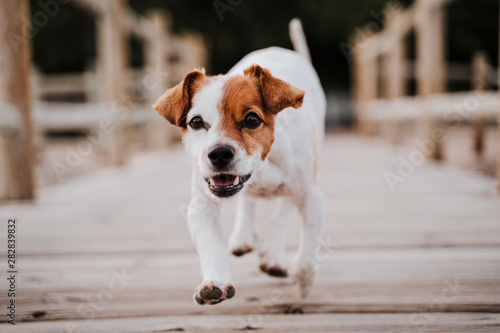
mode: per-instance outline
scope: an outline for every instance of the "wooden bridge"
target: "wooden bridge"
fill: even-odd
[[[385,30],[353,42],[354,105],[360,133],[328,133],[319,168],[319,183],[326,196],[326,222],[316,258],[321,272],[308,298],[301,300],[292,279],[270,278],[259,271],[257,253],[231,259],[236,289],[235,298],[214,306],[198,306],[192,300],[193,289],[201,282],[197,257],[184,219],[189,198],[191,164],[181,145],[169,142],[175,134],[147,105],[188,70],[207,60],[200,36],[174,36],[169,29],[168,16],[157,12],[146,18],[128,11],[125,1],[74,0],[74,4],[95,15],[98,38],[98,70],[71,78],[34,77],[39,87],[30,96],[29,42],[0,50],[0,63],[10,65],[12,72],[0,72],[0,258],[3,265],[0,276],[0,332],[238,332],[500,332],[500,170],[495,178],[432,160],[443,150],[443,142],[432,136],[435,131],[452,133],[458,120],[463,131],[474,125],[477,151],[498,124],[500,97],[491,88],[491,68],[482,56],[475,56],[473,92],[445,93],[446,69],[455,68],[444,60],[444,10],[448,0],[418,0],[410,8],[389,7]],[[77,177],[61,177],[59,184],[35,187],[35,152],[48,148],[43,130],[90,130],[92,132],[76,146],[77,162],[67,152],[65,164],[53,160],[51,171],[64,176],[104,150],[108,155],[106,168]],[[124,67],[123,42],[131,33],[145,43],[147,66],[172,74],[150,87],[143,102],[130,107],[133,83],[145,79],[144,71],[134,72]],[[0,13],[19,13],[1,18],[0,41],[6,46],[12,33],[22,36],[22,15],[26,14],[28,0],[0,0]],[[74,113],[67,115],[68,105],[44,103],[36,97],[66,89],[85,89],[101,81],[103,97],[89,91],[89,102],[71,106]],[[138,135],[138,125],[156,134],[146,149],[132,155],[124,150]],[[405,59],[404,41],[412,28],[416,30],[417,52],[415,64]],[[264,232],[275,202],[262,200],[258,213],[258,230]],[[234,204],[224,206],[222,222],[226,239],[233,224]],[[9,267],[9,245],[13,244],[8,219],[15,220],[16,262]],[[287,251],[290,257],[298,244],[296,222],[290,233]],[[470,100],[478,104],[469,112],[447,113],[456,102],[467,109]],[[405,87],[408,79],[417,80],[417,96],[406,96]],[[412,145],[394,145],[411,137]],[[488,140],[500,146],[500,137]],[[16,325],[8,324],[13,312]],[[406,131],[420,129],[420,135]],[[128,113],[122,118],[122,105]],[[15,312],[10,304],[15,299]]]
[[[189,237],[184,215],[189,198],[190,162],[180,145],[167,150],[139,155],[124,167],[111,167],[39,191],[35,203],[13,203],[0,206],[2,220],[1,258],[6,265],[6,217],[16,217],[18,222],[17,324],[14,328],[7,324],[8,317],[1,315],[0,332],[198,332],[202,331],[229,332],[251,330],[265,332],[499,332],[500,326],[500,198],[491,178],[469,171],[460,170],[429,162],[420,165],[392,190],[384,176],[386,172],[398,173],[399,156],[409,156],[411,150],[400,148],[396,150],[383,142],[347,135],[328,135],[320,167],[319,182],[326,195],[326,222],[317,259],[322,270],[309,298],[301,300],[291,279],[270,278],[259,271],[257,254],[231,259],[236,286],[236,297],[215,306],[196,306],[192,299],[193,291],[200,281],[197,256]],[[264,230],[273,202],[263,202],[259,212],[259,229]],[[229,203],[222,214],[225,237],[232,228],[233,212]],[[288,248],[290,256],[297,245],[296,222],[291,232]],[[0,302],[5,313],[7,283],[2,278]]]

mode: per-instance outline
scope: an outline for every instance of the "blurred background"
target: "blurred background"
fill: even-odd
[[[225,73],[240,59],[251,51],[271,46],[292,48],[287,25],[293,17],[301,18],[314,64],[327,95],[328,105],[326,120],[327,130],[350,131],[383,138],[391,143],[412,146],[415,138],[428,136],[434,125],[441,122],[447,125],[447,138],[427,156],[458,166],[479,171],[491,176],[495,176],[498,145],[496,138],[496,97],[482,103],[472,117],[461,117],[461,126],[449,126],[451,121],[442,119],[446,112],[436,111],[430,124],[423,119],[426,112],[417,105],[423,96],[447,93],[428,110],[443,108],[439,103],[452,109],[467,99],[462,92],[497,91],[499,3],[494,0],[428,2],[440,8],[436,17],[422,19],[417,16],[431,11],[418,9],[420,2],[375,0],[302,2],[297,0],[282,2],[256,1],[140,0],[102,2],[96,1],[30,0],[26,14],[21,21],[21,28],[27,35],[13,42],[27,44],[30,56],[29,81],[29,99],[33,101],[32,117],[25,117],[26,124],[33,122],[33,136],[37,181],[40,186],[61,182],[61,171],[70,178],[105,165],[122,165],[129,154],[153,148],[163,148],[179,139],[178,131],[172,128],[163,131],[149,105],[166,89],[174,85],[193,67],[206,67],[209,74]],[[77,157],[78,165],[62,171],[72,147],[91,134],[111,103],[119,104],[128,111],[118,125],[120,129],[97,144],[91,142],[92,150],[85,158]],[[432,54],[426,66],[418,66],[420,54],[424,65],[426,54]],[[426,26],[435,32],[418,34]],[[392,101],[400,104],[394,108],[385,102]],[[153,131],[163,133],[155,137],[147,134]],[[154,88],[147,85],[148,79],[154,81]]]
[[[128,5],[140,14],[146,15],[153,10],[161,8],[170,12],[173,33],[196,32],[201,34],[207,48],[207,70],[212,74],[225,73],[248,52],[271,46],[292,47],[288,33],[288,22],[298,16],[302,21],[314,63],[325,89],[330,94],[328,125],[352,126],[353,116],[350,100],[350,71],[347,56],[349,39],[358,31],[363,29],[367,23],[371,23],[370,30],[377,31],[384,27],[384,9],[391,1],[387,0],[331,1],[323,0],[308,2],[296,0],[271,2],[263,0],[234,2],[238,5],[219,9],[224,13],[221,21],[212,1],[194,0],[187,1],[177,0],[130,0]],[[61,7],[60,11],[33,37],[33,55],[35,66],[40,73],[49,74],[86,71],[94,67],[96,56],[96,28],[94,17],[88,12],[70,3]],[[492,0],[454,1],[447,6],[447,61],[455,63],[470,64],[475,51],[483,50],[491,64],[496,67],[498,62],[498,1]],[[142,68],[145,64],[143,45],[137,39],[131,38],[128,46],[130,50],[129,65],[135,68]],[[471,89],[470,79],[459,82],[449,82],[449,90],[454,91]],[[35,13],[41,9],[37,0],[31,0],[31,13]],[[405,8],[413,1],[404,0],[397,3]],[[414,48],[414,40],[409,39],[408,48]],[[409,93],[415,93],[415,87]]]
[[[355,2],[345,0],[304,2],[296,0],[271,2],[262,0],[225,2],[194,0],[189,1],[129,0],[127,9],[137,21],[131,33],[127,33],[121,50],[122,64],[128,76],[127,85],[124,90],[135,107],[133,123],[135,139],[131,143],[131,153],[152,144],[145,136],[148,126],[147,105],[166,88],[180,81],[185,73],[195,66],[204,66],[210,74],[226,73],[239,59],[251,51],[271,46],[292,47],[288,33],[288,22],[298,16],[302,21],[314,64],[328,97],[328,108],[326,122],[328,130],[354,130],[360,122],[356,115],[356,104],[353,56],[355,40],[383,30],[387,22],[387,6],[409,7],[413,1],[360,0]],[[81,119],[86,125],[78,125],[74,119],[55,124],[47,118],[56,116],[56,110],[61,110],[57,117],[77,113],[77,104],[83,113],[84,106],[116,97],[106,97],[105,80],[98,66],[106,61],[99,58],[99,28],[99,2],[63,1],[58,2],[30,0],[30,15],[34,21],[30,40],[33,64],[31,74],[32,98],[53,110],[50,114],[40,115],[42,125],[35,133],[36,147],[44,147],[44,154],[38,156],[38,181],[41,186],[60,181],[53,169],[53,163],[64,158],[60,144],[66,145],[73,139],[89,134],[91,120]],[[497,90],[498,42],[498,1],[492,0],[452,1],[444,6],[445,17],[443,30],[444,56],[447,65],[442,90],[447,92],[470,91],[474,89],[474,57],[479,55],[488,67],[483,89]],[[493,123],[486,118],[486,125],[475,131],[463,127],[448,131],[454,138],[441,148],[438,157],[450,163],[494,175],[497,145]],[[418,95],[418,84],[415,69],[417,50],[415,32],[410,30],[404,37],[405,61],[404,96]],[[160,88],[145,91],[140,83],[147,73],[147,68],[155,68],[159,56],[169,63],[162,68],[170,73]],[[86,159],[64,177],[70,177],[92,170],[108,163],[105,156],[98,153]],[[400,120],[402,131],[397,143],[408,144],[417,135],[415,127]],[[157,40],[157,46],[143,34],[155,35],[138,18],[150,18],[164,36]],[[377,84],[378,96],[384,98],[383,75],[386,71],[381,63]],[[174,141],[180,138],[170,132],[163,140]],[[465,144],[468,154],[462,153]],[[162,55],[162,47],[168,50]]]

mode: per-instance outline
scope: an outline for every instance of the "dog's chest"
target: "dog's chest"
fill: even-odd
[[[279,184],[275,183],[269,184],[258,183],[253,185],[249,187],[248,192],[249,195],[257,197],[267,197],[284,196],[289,192],[285,183],[281,183]]]
[[[248,194],[259,197],[266,197],[281,196],[288,195],[290,191],[289,185],[286,180],[288,178],[282,166],[271,163],[267,163],[264,167],[259,170],[255,176],[255,180],[248,189]]]

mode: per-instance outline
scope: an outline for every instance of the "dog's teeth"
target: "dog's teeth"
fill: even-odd
[[[209,178],[210,184],[210,185],[215,186],[215,183],[212,177]]]
[[[236,176],[234,181],[233,184],[234,186],[238,185],[240,181],[240,177],[238,176]]]

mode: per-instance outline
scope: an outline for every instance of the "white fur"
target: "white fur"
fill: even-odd
[[[224,144],[232,145],[236,151],[233,173],[240,175],[253,174],[239,195],[238,211],[234,230],[229,239],[229,247],[231,251],[250,249],[255,246],[255,236],[253,228],[254,197],[270,197],[283,196],[282,211],[273,219],[268,238],[262,241],[261,264],[280,267],[286,271],[285,248],[287,227],[293,207],[297,207],[302,218],[300,244],[293,263],[292,272],[299,281],[303,295],[307,295],[317,270],[314,257],[323,220],[323,203],[322,194],[315,184],[313,168],[324,137],[324,120],[326,100],[317,75],[309,61],[296,52],[274,47],[250,53],[231,69],[227,75],[218,77],[214,82],[203,88],[194,96],[192,106],[187,116],[188,121],[199,114],[209,126],[208,130],[193,130],[188,125],[188,132],[184,136],[185,145],[194,165],[192,180],[192,197],[188,212],[189,228],[200,258],[203,281],[202,286],[211,283],[222,289],[234,283],[229,264],[229,255],[224,245],[219,220],[219,205],[222,200],[210,193],[205,179],[213,175],[207,154],[213,147]],[[265,162],[260,161],[260,151],[248,156],[241,144],[224,136],[220,128],[220,115],[217,107],[222,95],[222,86],[228,77],[243,74],[243,70],[255,64],[266,68],[275,76],[305,91],[304,103],[300,109],[287,108],[277,115],[275,129],[275,141]],[[198,288],[195,295],[199,295]]]

